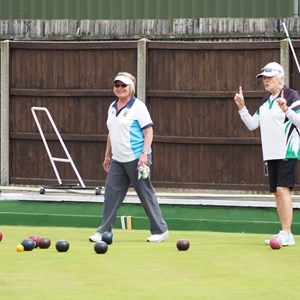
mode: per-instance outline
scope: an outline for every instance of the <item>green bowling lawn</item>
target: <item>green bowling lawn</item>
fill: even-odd
[[[226,233],[191,231],[171,231],[169,240],[159,243],[147,243],[146,239],[149,234],[147,230],[114,230],[115,239],[105,254],[95,254],[94,244],[89,242],[88,237],[95,231],[85,228],[9,226],[0,226],[0,230],[3,234],[3,239],[0,243],[0,299],[13,300],[52,299],[116,299],[120,300],[131,299],[278,299],[298,299],[300,292],[300,241],[296,235],[296,246],[273,250],[262,241],[270,235],[254,234]],[[50,238],[52,243],[49,249],[34,249],[33,251],[17,252],[16,247],[25,238],[31,235]],[[67,239],[71,245],[67,252],[59,253],[55,248],[56,240]],[[176,242],[184,238],[190,241],[189,251],[177,251]]]

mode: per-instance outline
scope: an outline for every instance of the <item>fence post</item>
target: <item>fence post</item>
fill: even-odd
[[[282,66],[284,70],[285,74],[285,83],[288,87],[289,86],[290,80],[290,57],[289,44],[288,39],[284,39],[280,41],[280,63]]]
[[[139,40],[138,41],[138,47],[137,52],[138,50],[137,57],[137,98],[146,103],[146,77],[147,69],[146,71],[147,53],[147,42],[149,42],[149,40],[144,38]]]
[[[9,41],[7,40],[1,42],[1,163],[0,161],[1,169],[1,185],[4,186],[9,185]]]

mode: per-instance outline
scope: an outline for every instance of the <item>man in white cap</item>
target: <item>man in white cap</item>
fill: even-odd
[[[267,169],[269,178],[270,191],[275,195],[277,211],[281,222],[281,229],[277,235],[281,240],[283,246],[290,246],[295,245],[295,240],[291,230],[293,211],[292,201],[290,191],[294,188],[295,180],[296,165],[297,161],[300,157],[300,140],[299,136],[300,120],[299,107],[300,109],[300,98],[297,92],[287,87],[284,83],[284,71],[281,65],[275,62],[271,62],[266,65],[255,78],[262,78],[265,90],[268,92],[262,99],[259,107],[253,116],[249,114],[245,104],[242,87],[239,87],[239,92],[235,95],[234,99],[239,109],[239,113],[242,120],[249,130],[254,130],[260,127],[263,158],[267,165]],[[269,244],[271,240],[267,239],[264,243]]]

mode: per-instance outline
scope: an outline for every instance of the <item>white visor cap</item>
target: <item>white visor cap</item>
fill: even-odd
[[[118,81],[119,81],[127,85],[134,85],[133,81],[129,78],[125,76],[121,75],[118,76],[117,75],[113,82],[113,84]]]

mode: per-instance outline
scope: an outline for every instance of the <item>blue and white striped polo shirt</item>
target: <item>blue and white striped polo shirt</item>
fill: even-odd
[[[133,96],[126,105],[126,106],[118,111],[117,108],[117,103],[118,99],[111,104],[108,111],[107,128],[108,126],[112,149],[112,158],[120,162],[129,162],[139,158],[143,150],[144,140],[143,129],[154,125],[146,105],[142,101]],[[148,152],[151,153],[151,148]]]

